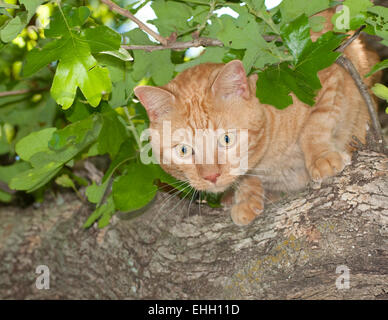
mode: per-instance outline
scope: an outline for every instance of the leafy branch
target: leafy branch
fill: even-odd
[[[101,2],[105,4],[113,11],[119,13],[119,14],[128,18],[134,22],[139,26],[139,28],[143,30],[149,34],[153,37],[160,43],[165,46],[168,44],[168,39],[167,39],[163,37],[159,34],[154,31],[141,21],[137,18],[129,11],[123,8],[122,8],[113,2],[109,0],[101,0]]]
[[[144,31],[156,39],[156,40],[163,45],[122,45],[121,47],[127,50],[144,50],[150,52],[160,50],[172,49],[175,50],[183,50],[187,49],[191,47],[208,46],[215,46],[222,47],[223,43],[217,39],[206,38],[204,37],[199,37],[190,41],[180,42],[176,42],[173,34],[169,39],[163,37],[148,27],[148,26],[138,19],[130,12],[121,7],[109,0],[101,0],[101,2],[109,6],[111,10],[120,14],[132,20],[138,25],[140,29]],[[216,3],[215,1],[212,1],[210,7],[208,17],[210,17],[214,10]],[[198,34],[205,28],[206,24],[198,27],[197,34]]]

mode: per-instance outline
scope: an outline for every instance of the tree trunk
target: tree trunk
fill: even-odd
[[[179,198],[174,198],[166,206],[168,210],[161,207],[167,195],[161,193],[143,215],[130,221],[114,217],[112,225],[104,229],[91,228],[85,231],[81,226],[93,209],[77,200],[73,194],[65,194],[35,209],[22,209],[9,206],[0,208],[0,298],[103,299],[142,299],[146,298],[163,299],[388,299],[388,162],[386,155],[362,151],[353,157],[353,164],[345,169],[343,173],[318,189],[309,189],[269,206],[262,215],[246,228],[233,225],[227,209],[213,209],[193,204],[189,210],[189,200],[178,204]],[[50,288],[38,290],[36,286],[36,267],[45,264],[50,272]],[[339,277],[345,277],[349,268],[349,287]]]

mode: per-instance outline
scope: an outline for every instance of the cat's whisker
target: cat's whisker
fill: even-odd
[[[180,199],[176,205],[164,215],[166,216],[170,213],[182,203],[190,193],[191,192],[187,192],[185,196],[181,199]]]
[[[172,199],[174,198],[174,196],[178,195],[183,192],[184,188],[183,190],[178,190],[180,189],[176,190],[175,190],[167,196],[167,198],[162,201],[162,206],[159,208],[158,212],[163,209],[166,204]]]
[[[182,187],[186,184],[188,183],[188,179],[187,181],[183,181],[180,185],[175,186],[167,184],[167,185],[160,187],[158,187],[158,191],[160,191],[164,189],[165,188],[169,187],[173,187],[173,190],[168,191],[165,193],[170,194],[176,191],[176,190],[180,190],[178,188]],[[150,191],[152,192],[149,192],[145,194],[146,196],[154,192],[155,191]]]
[[[194,188],[191,190],[195,191],[193,193],[189,204],[187,214],[188,212],[188,216],[190,215],[190,211],[191,205],[193,201],[195,196],[196,196],[197,190],[194,190]]]
[[[160,208],[155,216],[152,220],[151,222],[153,222],[155,218],[157,218],[160,214],[161,213],[163,208],[177,195],[179,195],[184,192],[187,188],[191,187],[192,186],[188,185],[186,187],[181,190],[178,190],[171,195],[168,199],[164,201],[164,203]],[[186,196],[184,198],[188,195],[186,193]]]
[[[170,191],[161,191],[164,189],[168,187],[172,188],[172,191],[179,190],[184,187],[188,185],[189,183],[190,182],[185,182],[179,185],[174,186],[172,185],[168,185],[161,188],[159,189],[158,187],[158,191],[166,192],[167,193],[171,193],[171,189]]]
[[[202,194],[203,193],[199,192],[199,214],[201,217],[201,203],[202,199],[201,198]]]

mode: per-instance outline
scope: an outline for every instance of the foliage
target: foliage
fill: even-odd
[[[139,135],[149,124],[144,108],[133,98],[133,87],[138,84],[164,85],[179,72],[203,62],[227,62],[233,59],[241,59],[248,74],[257,73],[259,77],[257,95],[261,102],[285,109],[293,102],[291,93],[310,106],[314,105],[316,95],[321,86],[317,72],[331,65],[340,56],[335,50],[346,37],[343,33],[365,24],[367,32],[381,37],[383,44],[388,45],[388,9],[374,5],[368,0],[347,0],[343,3],[350,9],[348,25],[336,22],[343,21],[344,9],[333,16],[336,32],[323,33],[314,43],[310,38],[310,30],[321,31],[325,22],[324,18],[312,15],[338,4],[328,0],[285,0],[277,7],[267,10],[263,0],[232,1],[216,0],[193,0],[115,1],[134,14],[149,4],[157,17],[148,22],[156,27],[161,35],[177,41],[190,41],[196,36],[220,39],[224,47],[208,47],[197,57],[190,56],[190,50],[180,52],[167,49],[149,52],[144,50],[124,50],[120,45],[156,45],[140,28],[121,31],[129,24],[127,19],[110,11],[108,7],[97,0],[81,1],[9,0],[0,2],[0,92],[15,92],[19,94],[0,96],[0,155],[4,165],[0,166],[0,181],[13,189],[40,195],[55,183],[59,186],[72,189],[83,198],[78,188],[87,185],[85,195],[88,201],[96,205],[96,209],[85,223],[87,228],[97,221],[100,228],[106,226],[116,211],[133,211],[141,209],[154,198],[160,184],[169,184],[185,195],[195,196],[156,165],[141,164]],[[111,163],[101,182],[87,181],[75,174],[74,166],[82,160],[100,156],[109,157]],[[388,99],[387,88],[380,84],[373,89],[377,96]],[[219,195],[204,195],[204,199],[212,206],[219,206]],[[5,189],[0,191],[0,202],[12,202],[12,195]],[[387,67],[387,60],[372,68],[369,75]],[[235,15],[219,14],[219,9],[230,9]]]

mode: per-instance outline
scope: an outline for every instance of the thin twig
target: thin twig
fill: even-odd
[[[358,29],[358,30],[342,44],[334,51],[340,52],[344,52],[345,49],[357,38],[358,38],[363,29],[367,26],[363,25]]]
[[[5,97],[10,96],[21,95],[29,93],[44,91],[48,90],[50,88],[48,87],[43,87],[45,88],[31,89],[25,89],[10,91],[0,92],[0,97]]]
[[[152,51],[168,49],[177,50],[184,50],[193,47],[197,47],[202,46],[206,47],[211,46],[217,46],[222,48],[223,44],[220,40],[216,39],[207,38],[201,37],[202,38],[195,39],[191,41],[181,42],[175,42],[165,46],[155,45],[123,45],[122,48],[129,50],[143,50],[151,52]]]
[[[206,47],[223,47],[224,45],[220,40],[211,38],[201,37],[191,41],[179,42],[174,42],[169,44],[165,46],[159,45],[122,45],[121,48],[128,50],[144,50],[150,52],[159,50],[163,50],[170,49],[179,51],[180,50],[184,50],[193,47],[197,47],[201,46]],[[273,36],[264,36],[263,38],[269,42],[279,39],[279,37]]]
[[[209,11],[202,24],[199,25],[197,30],[196,32],[198,35],[198,37],[205,28],[207,24],[207,21],[210,19],[214,12],[216,5],[216,0],[215,2],[214,0],[210,2],[210,6]]]
[[[125,107],[123,108],[128,120],[128,128],[132,133],[135,139],[139,149],[140,152],[142,148],[142,145],[140,139],[140,138],[132,121],[132,119],[129,113],[128,108],[129,107]]]
[[[384,142],[382,135],[381,126],[375,108],[375,104],[369,92],[368,88],[363,81],[359,73],[354,65],[351,60],[342,55],[337,59],[336,63],[348,71],[350,75],[353,79],[361,94],[367,106],[368,110],[372,123],[376,140],[379,144],[383,144]],[[350,37],[341,45],[335,51],[339,52],[343,52],[355,39],[357,39],[361,32],[365,28],[364,24]]]
[[[336,63],[343,67],[346,71],[347,70],[353,79],[361,94],[364,99],[368,109],[377,142],[382,145],[383,141],[383,137],[382,136],[380,122],[379,122],[377,114],[375,110],[375,105],[367,87],[363,81],[361,77],[353,63],[349,59],[344,56],[340,56],[337,60]]]
[[[164,46],[168,44],[168,40],[148,27],[148,26],[134,16],[131,12],[127,10],[122,8],[113,2],[109,0],[100,0],[101,2],[105,4],[112,10],[128,18],[134,22],[139,26],[139,28],[143,30],[149,34]]]

